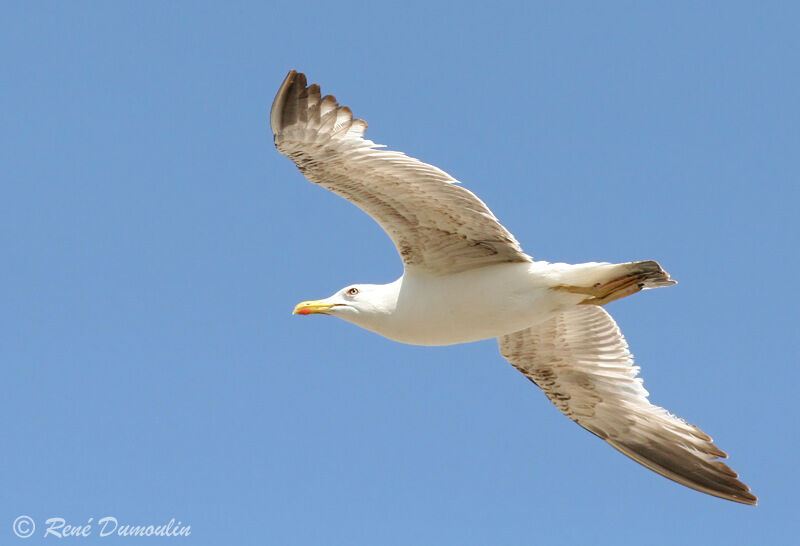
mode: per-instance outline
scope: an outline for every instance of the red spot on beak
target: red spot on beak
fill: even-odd
[[[298,312],[298,314],[302,315],[306,315],[310,314],[311,310],[307,307],[302,307]]]

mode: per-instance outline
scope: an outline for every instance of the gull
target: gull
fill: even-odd
[[[351,284],[325,299],[298,303],[293,312],[300,315],[321,314],[334,316],[397,342],[428,346],[441,346],[497,338],[501,355],[537,386],[562,413],[633,460],[677,483],[727,500],[754,505],[757,499],[734,471],[719,459],[727,457],[702,430],[650,403],[626,341],[612,317],[602,308],[608,303],[643,290],[676,284],[657,262],[563,264],[533,260],[481,200],[440,169],[365,139],[366,122],[355,117],[331,95],[323,96],[318,84],[308,85],[304,74],[291,70],[281,85],[271,109],[270,122],[277,150],[290,158],[309,180],[350,201],[373,218],[389,234],[404,264],[403,276],[388,284]]]

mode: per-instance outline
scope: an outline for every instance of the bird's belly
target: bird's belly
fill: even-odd
[[[377,332],[389,338],[404,343],[420,345],[450,345],[487,339],[518,331],[548,319],[566,303],[558,292],[535,283],[514,281],[508,282],[492,277],[492,283],[476,283],[473,278],[462,284],[450,281],[439,286],[429,283],[413,293],[412,304],[398,306],[397,319],[392,330]]]

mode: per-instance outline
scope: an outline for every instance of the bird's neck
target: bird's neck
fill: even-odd
[[[382,335],[386,336],[387,329],[391,328],[391,317],[395,314],[402,285],[402,277],[393,282],[382,285],[373,285],[368,304],[362,304],[359,314],[341,317],[360,327]]]

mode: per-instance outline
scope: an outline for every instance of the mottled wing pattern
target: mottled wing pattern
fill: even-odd
[[[567,310],[539,325],[499,338],[501,354],[513,365],[541,388],[547,396],[564,414],[626,455],[663,476],[694,489],[719,497],[746,504],[756,504],[756,498],[745,484],[737,480],[737,474],[720,460],[727,455],[714,445],[708,435],[662,408],[650,403],[625,339],[611,316],[603,308],[586,305]]]
[[[291,158],[307,178],[352,202],[376,220],[391,237],[406,267],[416,268],[437,274],[453,273],[493,264],[530,261],[513,236],[498,221],[486,205],[471,192],[457,185],[457,181],[441,170],[397,151],[388,151],[363,137],[367,124],[363,120],[354,119],[348,106],[339,106],[334,96],[322,96],[318,84],[308,86],[304,74],[291,71],[280,88],[271,109],[271,125],[276,146],[281,153]]]

